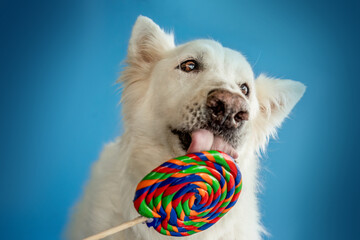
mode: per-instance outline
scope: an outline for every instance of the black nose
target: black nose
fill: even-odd
[[[228,128],[237,128],[241,126],[241,122],[248,120],[249,116],[248,109],[248,105],[243,97],[237,94],[229,92],[229,91],[221,89],[217,89],[209,92],[207,99],[207,104],[208,110],[211,116],[211,120],[217,124],[226,126]]]

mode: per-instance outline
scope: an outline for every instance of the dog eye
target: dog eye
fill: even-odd
[[[244,83],[244,84],[241,85],[240,88],[243,94],[246,96],[249,94],[249,89],[248,85]]]
[[[194,60],[188,60],[183,62],[176,68],[180,68],[182,71],[187,72],[192,72],[190,71],[198,70],[199,68],[199,64]]]

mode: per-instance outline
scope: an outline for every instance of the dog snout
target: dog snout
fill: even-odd
[[[248,105],[245,99],[239,94],[232,93],[226,90],[221,89],[217,89],[209,92],[207,99],[207,107],[211,117],[211,120],[215,123],[221,126],[224,126],[228,128],[237,128],[241,126],[241,122],[249,119]]]

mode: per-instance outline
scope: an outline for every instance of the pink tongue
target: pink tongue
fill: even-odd
[[[188,150],[187,149],[187,153],[199,152],[203,151],[212,150],[219,150],[224,152],[230,155],[235,159],[239,156],[238,155],[234,148],[231,146],[220,137],[219,136],[215,136],[209,131],[204,129],[200,129],[195,131],[191,133],[192,141]]]

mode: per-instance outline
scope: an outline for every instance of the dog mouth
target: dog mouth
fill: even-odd
[[[178,136],[181,145],[184,150],[187,154],[190,153],[205,151],[212,150],[216,150],[224,152],[231,156],[235,159],[238,157],[238,154],[232,145],[221,136],[217,135],[210,131],[206,129],[200,129],[192,131],[183,131],[175,129],[171,129],[172,133]]]

